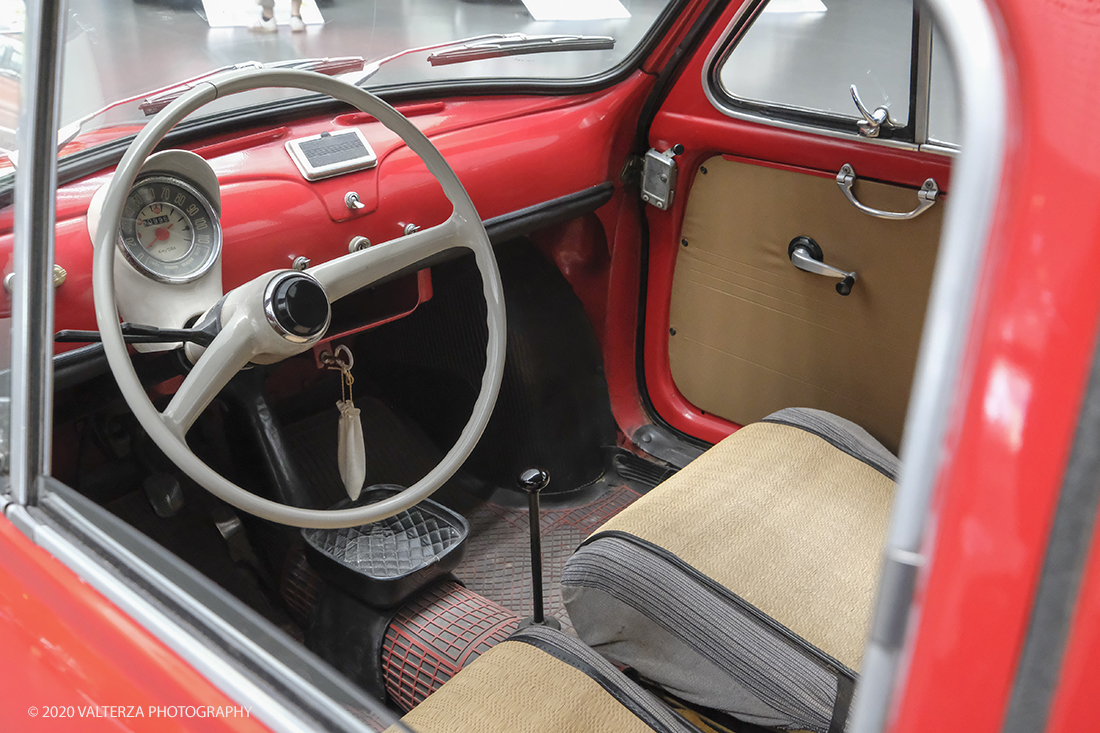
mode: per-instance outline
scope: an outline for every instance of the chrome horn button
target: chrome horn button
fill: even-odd
[[[264,311],[270,325],[283,338],[294,343],[307,343],[325,332],[331,320],[331,308],[324,287],[312,276],[299,272],[285,272],[273,277],[265,290],[264,299]]]

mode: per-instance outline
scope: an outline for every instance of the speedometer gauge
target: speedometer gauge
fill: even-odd
[[[221,230],[216,214],[207,199],[195,187],[181,179],[169,176],[151,176],[138,181],[131,190],[124,205],[120,229],[120,247],[127,258],[138,270],[157,281],[176,283],[189,282],[203,275],[217,259],[221,245]]]

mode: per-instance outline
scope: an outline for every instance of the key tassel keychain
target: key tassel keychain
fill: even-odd
[[[354,502],[360,495],[366,476],[366,466],[365,443],[359,409],[354,406],[352,391],[354,378],[351,372],[354,362],[352,354],[346,346],[341,345],[325,361],[329,369],[341,371],[341,399],[335,404],[340,412],[338,438],[338,460],[339,472],[349,497]],[[341,359],[341,351],[345,357]]]

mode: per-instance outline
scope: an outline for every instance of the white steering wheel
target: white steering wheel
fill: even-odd
[[[384,519],[412,506],[439,489],[466,460],[484,431],[497,397],[504,368],[506,329],[503,293],[496,261],[481,219],[462,184],[435,146],[405,117],[373,94],[333,78],[308,71],[259,69],[232,72],[200,82],[160,112],[136,137],[119,164],[105,194],[93,263],[93,285],[96,317],[108,363],[130,409],[157,445],[188,476],[215,495],[243,511],[285,525],[314,528],[349,527]],[[454,210],[443,224],[319,264],[306,273],[283,270],[268,272],[228,293],[207,316],[216,318],[221,331],[201,354],[164,412],[157,412],[137,377],[121,332],[114,290],[114,260],[123,207],[141,167],[165,134],[191,112],[219,97],[264,87],[294,88],[326,94],[375,117],[404,141],[437,179]],[[453,247],[472,250],[480,272],[487,309],[488,338],[485,371],[471,417],[456,442],[439,464],[417,483],[390,498],[365,506],[336,510],[303,509],[266,500],[233,484],[201,461],[186,444],[185,435],[192,424],[225,384],[248,363],[271,364],[304,351],[323,339],[330,317],[330,303]],[[298,312],[291,329],[286,322],[286,304],[292,295]]]

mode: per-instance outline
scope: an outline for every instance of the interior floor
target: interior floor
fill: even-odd
[[[463,559],[453,573],[466,587],[523,617],[533,614],[529,521],[526,496],[511,487],[495,487],[461,473],[432,498],[464,516],[471,525]],[[561,494],[547,494],[543,499],[540,519],[546,613],[559,619],[564,629],[571,629],[563,604],[559,579],[566,560],[588,535],[666,477],[668,470],[617,448],[608,448],[606,470],[595,483]],[[415,424],[378,400],[370,399],[361,413],[368,455],[368,485],[396,480],[392,477],[413,472],[417,466],[432,466],[440,450],[420,433]],[[331,506],[345,495],[336,460],[337,412],[333,409],[317,413],[285,428],[295,457],[309,481],[311,491]]]
[[[533,614],[533,597],[530,558],[529,511],[525,508],[513,507],[486,501],[465,514],[471,526],[465,557],[454,573],[469,589],[525,617]],[[564,631],[572,629],[562,599],[560,579],[565,563],[582,541],[602,524],[635,501],[641,494],[625,484],[617,484],[613,479],[592,499],[581,505],[542,509],[540,520],[543,564],[545,613],[559,620]]]
[[[285,631],[300,639],[301,630],[274,594],[275,582],[241,535],[226,537],[219,530],[228,525],[240,529],[240,523],[231,509],[194,484],[183,482],[182,505],[174,515],[165,517],[158,516],[145,491],[141,489],[132,491],[105,505],[108,510],[148,536],[155,539],[166,548]],[[222,521],[219,528],[219,513]]]

